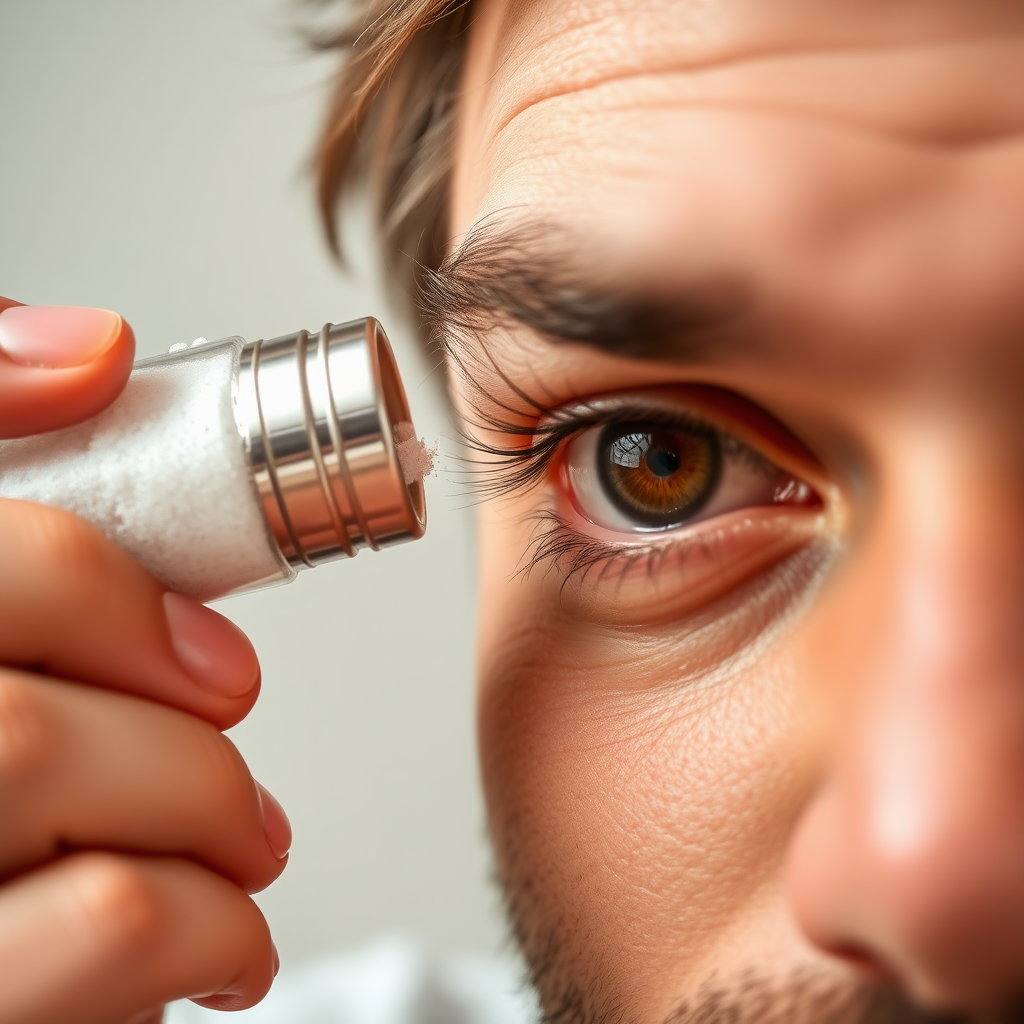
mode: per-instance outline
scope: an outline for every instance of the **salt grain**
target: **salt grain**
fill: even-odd
[[[412,423],[407,421],[400,421],[393,426],[392,431],[396,452],[406,485],[419,481],[432,472],[437,454],[437,447],[428,447],[422,439],[417,438]]]

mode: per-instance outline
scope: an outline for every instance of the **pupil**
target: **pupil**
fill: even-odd
[[[654,475],[660,478],[666,478],[671,476],[680,468],[681,460],[678,453],[663,447],[657,447],[648,450],[646,457],[647,466]]]

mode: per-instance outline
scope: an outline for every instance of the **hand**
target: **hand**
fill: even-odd
[[[159,1021],[165,1002],[190,995],[205,1005],[232,1010],[254,1004],[265,994],[276,971],[276,956],[265,921],[248,894],[265,887],[283,871],[291,830],[277,802],[257,786],[233,744],[219,731],[242,720],[259,693],[259,667],[252,647],[240,631],[219,614],[164,588],[98,531],[68,513],[25,502],[0,500],[0,1020],[7,1024],[121,1024]],[[98,412],[118,395],[130,370],[134,346],[131,330],[115,313],[23,306],[0,299],[0,436],[18,436],[64,426]]]

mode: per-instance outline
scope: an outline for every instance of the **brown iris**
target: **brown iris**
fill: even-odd
[[[721,459],[718,438],[713,432],[694,428],[637,423],[608,425],[603,432],[598,445],[598,458],[602,484],[610,500],[640,525],[655,529],[678,525],[697,512],[710,496],[718,480]]]

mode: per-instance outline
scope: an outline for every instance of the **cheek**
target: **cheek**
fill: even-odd
[[[762,912],[766,893],[777,893],[787,839],[809,782],[799,770],[800,728],[792,713],[793,688],[783,642],[729,666],[709,651],[738,643],[737,622],[722,626],[728,615],[710,616],[701,628],[691,623],[650,630],[612,631],[567,615],[546,595],[543,581],[491,587],[484,616],[491,623],[481,653],[479,731],[483,777],[497,859],[528,956],[557,950],[567,972],[600,980],[618,1000],[642,1001],[651,1014],[666,1012],[729,935]],[[750,595],[738,594],[734,607],[757,604]]]

